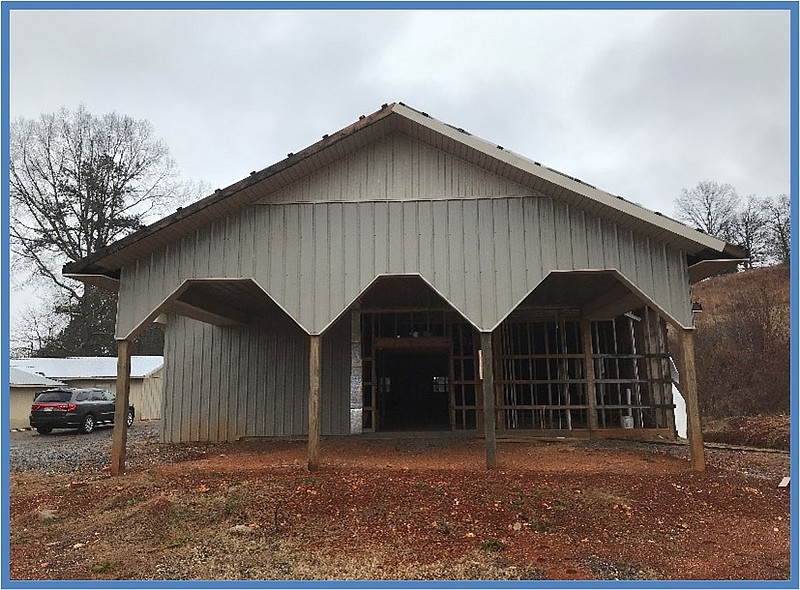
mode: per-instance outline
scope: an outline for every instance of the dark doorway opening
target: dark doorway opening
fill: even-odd
[[[378,426],[380,430],[450,430],[449,386],[449,373],[448,354],[444,351],[418,350],[382,350],[379,355],[378,371],[379,381],[379,398],[378,402],[380,418]]]

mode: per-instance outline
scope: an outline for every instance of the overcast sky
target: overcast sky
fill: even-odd
[[[149,120],[168,145],[184,177],[222,188],[299,150],[389,102],[400,101],[525,156],[655,210],[673,215],[673,201],[682,189],[705,179],[731,183],[743,194],[772,195],[789,192],[789,11],[418,11],[364,12],[310,11],[43,11],[13,11],[10,17],[10,115],[30,117],[83,103],[95,114],[114,111]]]
[[[515,11],[392,12],[178,11],[30,11],[11,14],[11,115],[29,117],[83,103],[94,113],[115,111],[150,120],[186,176],[221,188],[273,163],[389,102],[398,100],[525,156],[667,214],[680,189],[706,179],[732,183],[744,194],[773,195],[789,190],[789,12]]]

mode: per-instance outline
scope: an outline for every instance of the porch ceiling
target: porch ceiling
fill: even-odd
[[[449,309],[453,306],[437,293],[418,275],[411,275],[407,276],[385,276],[379,277],[359,296],[358,301],[362,309],[366,310],[423,309]]]
[[[162,306],[159,313],[174,313],[216,325],[255,324],[289,316],[252,280],[222,279],[189,280],[179,292]]]
[[[581,314],[589,319],[603,319],[612,318],[647,304],[641,297],[622,282],[614,271],[597,271],[585,272],[576,271],[572,272],[554,272],[549,274],[521,303],[518,309],[529,307],[563,308],[580,310]]]

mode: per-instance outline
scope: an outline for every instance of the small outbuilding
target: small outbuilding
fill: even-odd
[[[65,358],[34,358],[14,359],[10,361],[12,367],[41,375],[57,380],[55,384],[79,388],[100,388],[116,393],[117,381],[117,357],[67,357]],[[162,356],[132,356],[130,378],[130,402],[136,406],[136,416],[138,420],[160,419],[163,390],[163,370],[164,360]]]
[[[47,389],[67,385],[62,382],[48,378],[40,374],[19,369],[12,366],[9,370],[9,425],[12,429],[29,427],[29,417],[32,403],[38,393]]]
[[[309,469],[317,467],[320,436],[402,431],[457,431],[486,438],[487,466],[495,465],[496,436],[675,437],[666,327],[675,330],[695,468],[704,467],[694,370],[691,282],[737,265],[746,254],[742,249],[491,143],[400,103],[393,103],[271,166],[249,176],[63,269],[64,275],[118,292],[119,391],[125,389],[129,343],[155,321],[166,324],[162,439],[166,441],[219,441],[256,436],[309,436]],[[124,469],[125,422],[118,420],[111,471]]]

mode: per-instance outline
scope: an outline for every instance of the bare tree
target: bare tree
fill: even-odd
[[[58,335],[66,326],[65,318],[56,313],[52,307],[46,309],[38,310],[32,307],[27,307],[21,315],[14,320],[11,330],[23,336],[18,340],[15,352],[10,355],[14,357],[27,357],[34,356],[36,352],[50,345]]]
[[[149,122],[114,113],[95,117],[82,106],[73,112],[64,108],[35,120],[19,118],[10,126],[10,243],[15,273],[27,280],[43,279],[58,286],[64,296],[52,307],[70,320],[68,327],[84,329],[87,322],[99,321],[102,325],[91,327],[92,333],[103,334],[113,345],[114,296],[63,278],[59,270],[64,263],[78,260],[143,226],[149,219],[182,202],[196,188],[179,181],[176,166],[163,142],[156,138]],[[86,335],[79,337],[81,353],[103,353],[107,347],[90,345]]]
[[[741,207],[735,214],[732,224],[729,238],[736,244],[745,248],[749,256],[749,260],[744,266],[749,269],[755,266],[759,266],[765,262],[768,254],[767,250],[768,230],[766,223],[766,214],[765,201],[750,194],[746,199]]]
[[[766,250],[773,260],[780,264],[789,264],[791,251],[791,209],[789,196],[785,194],[765,199],[764,212],[766,224],[767,240]]]
[[[708,234],[727,240],[731,240],[733,235],[735,221],[740,198],[734,187],[729,184],[723,184],[712,181],[703,181],[698,183],[696,187],[690,190],[682,189],[681,194],[676,200],[675,207],[677,218]]]

